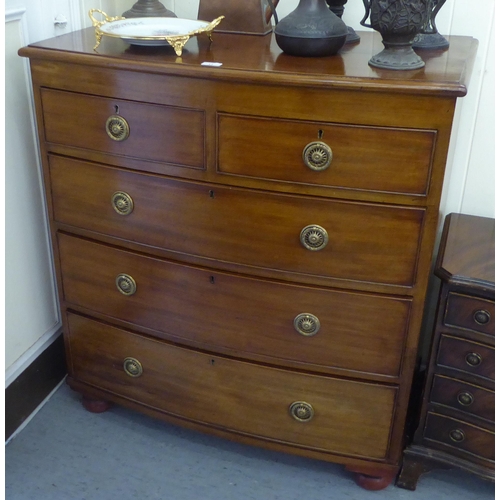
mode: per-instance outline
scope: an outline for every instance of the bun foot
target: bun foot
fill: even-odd
[[[95,400],[83,397],[82,404],[87,411],[94,413],[102,413],[108,410],[112,405],[108,401],[100,400]]]
[[[395,474],[391,473],[385,475],[377,476],[371,476],[360,473],[355,474],[355,482],[361,487],[367,490],[376,491],[384,489],[395,481]]]

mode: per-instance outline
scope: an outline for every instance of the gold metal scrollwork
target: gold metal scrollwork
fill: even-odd
[[[143,369],[141,364],[137,359],[130,357],[128,357],[124,359],[123,367],[126,374],[130,376],[135,378],[141,376],[143,372]]]
[[[303,151],[303,160],[306,166],[312,170],[317,171],[322,171],[328,168],[332,162],[333,156],[331,148],[325,143],[321,141],[315,141],[306,145]]]
[[[107,119],[105,127],[108,135],[112,140],[118,141],[122,141],[126,140],[129,136],[130,132],[130,128],[128,122],[122,117],[118,115],[112,115]]]
[[[302,401],[298,401],[291,404],[289,408],[289,412],[292,417],[296,420],[300,422],[307,422],[312,419],[314,415],[314,411],[313,407],[309,403]]]
[[[307,249],[313,251],[318,251],[322,249],[327,245],[328,241],[328,234],[326,230],[320,226],[316,225],[308,225],[301,230],[300,236],[300,240],[302,245]]]
[[[294,322],[294,327],[297,332],[302,335],[307,337],[312,336],[318,333],[320,329],[320,321],[315,315],[307,313],[301,313],[295,317]]]

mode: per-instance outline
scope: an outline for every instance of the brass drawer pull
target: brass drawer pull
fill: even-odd
[[[476,367],[479,366],[482,362],[482,358],[480,354],[474,352],[470,352],[472,353],[468,353],[465,357],[465,360],[468,365],[472,367]]]
[[[124,141],[129,137],[130,131],[129,125],[127,121],[122,117],[118,115],[111,115],[106,122],[105,128],[107,133],[110,138],[116,141]]]
[[[130,357],[128,357],[124,359],[123,367],[126,374],[130,376],[135,378],[141,376],[143,372],[143,369],[141,364],[137,359]]]
[[[134,206],[133,200],[130,195],[125,192],[117,191],[112,196],[112,205],[114,209],[118,214],[123,215],[128,215],[133,212]]]
[[[455,429],[451,431],[450,430],[449,436],[451,440],[457,443],[462,442],[465,440],[465,432],[460,429]]]
[[[297,332],[302,335],[307,337],[312,336],[318,333],[320,329],[320,321],[315,315],[307,313],[301,313],[295,317],[294,322],[294,327]]]
[[[137,289],[135,280],[129,275],[125,274],[119,274],[116,278],[115,282],[118,290],[123,294],[127,296],[131,296],[135,293]]]
[[[469,406],[474,402],[474,398],[472,394],[470,392],[464,391],[465,392],[460,392],[457,397],[458,402],[463,406]]]
[[[322,171],[328,168],[332,162],[333,156],[332,150],[326,143],[319,141],[315,141],[306,145],[303,151],[303,161],[307,167],[314,171]]]
[[[326,230],[320,226],[316,225],[308,225],[301,230],[300,236],[300,240],[302,245],[307,249],[313,251],[318,251],[324,248],[327,244],[329,239],[328,234]]]
[[[311,420],[314,415],[314,411],[313,407],[308,402],[298,401],[291,404],[289,408],[289,412],[292,417],[296,420],[300,422],[307,422]]]
[[[490,314],[488,311],[484,310],[479,310],[474,313],[474,320],[477,324],[481,325],[485,325],[489,323],[490,319]]]

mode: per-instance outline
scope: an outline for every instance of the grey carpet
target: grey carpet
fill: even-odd
[[[456,471],[435,471],[422,477],[415,492],[391,486],[379,492],[368,492],[358,487],[342,466],[268,451],[239,444],[169,425],[117,406],[103,414],[90,414],[79,403],[80,397],[64,384],[25,428],[6,446],[5,461],[6,500],[127,500],[131,499],[194,500],[365,500],[387,499],[414,500],[493,500],[494,485],[471,475]]]

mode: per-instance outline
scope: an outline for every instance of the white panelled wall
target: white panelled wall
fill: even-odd
[[[60,324],[54,293],[55,288],[48,241],[38,160],[36,154],[33,127],[33,115],[26,64],[16,54],[21,45],[90,25],[88,9],[99,8],[112,16],[119,15],[132,6],[135,0],[7,0],[6,11],[6,160],[6,386],[10,383],[20,371],[28,366],[54,336]],[[447,0],[437,18],[438,29],[443,34],[472,36],[480,41],[467,97],[459,99],[452,137],[440,213],[441,221],[448,212],[455,212],[494,217],[494,0],[475,2],[468,0]],[[198,0],[163,0],[163,4],[182,18],[197,18]],[[356,30],[365,29],[358,25],[364,14],[363,0],[348,0],[343,19]],[[298,5],[298,0],[280,0],[277,11],[281,19]],[[60,13],[68,20],[66,25],[54,25],[54,18]]]

